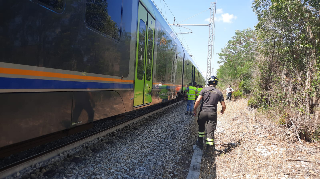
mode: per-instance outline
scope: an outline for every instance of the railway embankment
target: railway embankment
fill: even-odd
[[[192,117],[184,115],[184,111],[187,103],[183,102],[166,109],[161,112],[145,118],[104,136],[62,153],[48,160],[29,167],[10,176],[6,179],[17,178],[55,178],[59,179],[70,178],[80,179],[89,178],[125,178],[129,179],[146,178],[186,178],[189,168],[192,155],[192,148],[196,138],[196,124]]]
[[[242,99],[236,101],[226,102],[227,109],[224,115],[219,115],[217,128],[215,136],[216,150],[215,155],[211,156],[213,161],[209,167],[202,158],[201,178],[208,178],[208,171],[213,172],[217,178],[320,178],[320,142],[312,143],[306,142],[302,140],[300,141],[296,138],[296,134],[292,133],[286,127],[281,127],[257,111],[247,107],[247,100]]]

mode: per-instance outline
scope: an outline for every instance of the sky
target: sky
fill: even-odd
[[[218,61],[219,57],[217,53],[220,53],[222,48],[224,48],[229,40],[234,36],[236,30],[243,30],[249,28],[254,29],[254,27],[258,21],[256,16],[252,9],[252,0],[152,0],[162,12],[168,23],[173,24],[175,16],[176,23],[183,24],[209,24],[211,2],[216,2],[215,27],[214,53],[212,61],[213,75],[215,75],[216,71],[219,67]],[[183,26],[187,28],[171,26],[178,35],[178,36],[189,53],[197,64],[204,77],[206,76],[207,70],[208,47],[209,33],[209,26]],[[189,28],[193,33],[185,34],[178,34],[181,33],[190,32]]]

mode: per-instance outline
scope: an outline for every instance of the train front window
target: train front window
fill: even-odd
[[[154,31],[150,28],[148,28],[148,47],[147,52],[146,69],[146,80],[149,81],[151,80],[152,75],[151,71],[152,73],[152,67],[153,51],[153,41]]]
[[[107,35],[113,38],[113,39],[120,40],[120,32],[121,32],[120,28],[121,18],[122,0],[86,0],[86,12],[85,17],[87,25],[91,28],[98,31],[103,34]]]
[[[142,80],[144,75],[144,68],[145,46],[145,42],[146,26],[145,22],[142,20],[140,20],[139,31],[139,36],[138,53],[138,59],[137,74],[137,78],[140,80]]]

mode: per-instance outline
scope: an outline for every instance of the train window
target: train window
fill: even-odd
[[[41,4],[45,4],[44,5],[49,7],[58,12],[63,10],[65,2],[64,4],[64,0],[38,0]]]
[[[142,80],[144,75],[144,61],[145,53],[144,55],[145,49],[145,42],[146,26],[145,22],[142,20],[140,20],[139,31],[139,36],[138,53],[138,61],[137,74],[137,78],[140,80]]]
[[[120,35],[121,29],[120,31],[121,15],[122,1],[120,0],[86,0],[86,12],[85,16],[86,22],[89,28],[96,30],[101,33],[109,36],[113,38],[113,39],[120,40]]]
[[[154,31],[150,28],[148,28],[148,47],[147,52],[148,50],[147,54],[146,69],[146,80],[149,81],[151,80],[152,63],[153,51],[153,39]]]

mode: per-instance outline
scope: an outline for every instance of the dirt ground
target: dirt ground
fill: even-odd
[[[285,127],[281,127],[268,119],[263,115],[254,110],[247,107],[247,100],[241,98],[240,100],[227,102],[227,109],[224,115],[219,115],[217,129],[215,133],[215,153],[212,157],[210,166],[207,166],[215,175],[209,175],[202,165],[201,178],[277,178],[320,178],[320,142],[314,143],[310,143],[303,141],[293,140],[296,136],[288,131]],[[221,111],[221,105],[219,104],[220,109]],[[202,163],[205,161],[202,158]]]

